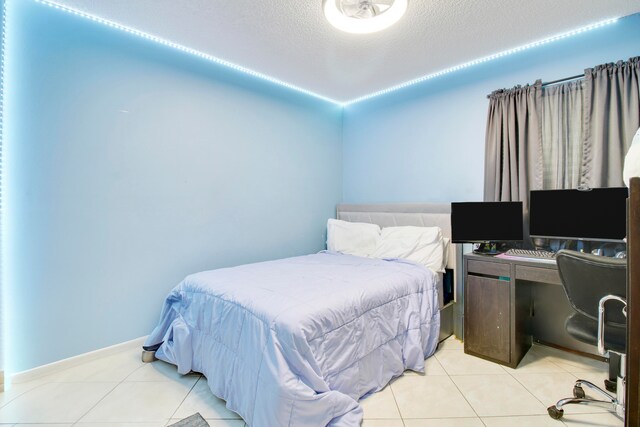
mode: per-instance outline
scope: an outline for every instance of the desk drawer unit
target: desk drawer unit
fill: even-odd
[[[510,265],[505,263],[500,263],[484,261],[472,260],[468,260],[467,269],[468,274],[483,275],[496,277],[510,277]]]
[[[473,275],[469,269],[465,286],[465,331],[464,340],[465,352],[485,358],[496,360],[506,364],[510,364],[510,278],[503,279]]]
[[[558,271],[556,268],[552,269],[548,268],[535,267],[516,265],[516,279],[537,282],[539,282],[557,285],[562,285]]]

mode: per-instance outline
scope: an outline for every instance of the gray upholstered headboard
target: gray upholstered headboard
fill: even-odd
[[[337,219],[353,222],[364,222],[377,224],[382,227],[407,225],[418,226],[436,226],[440,227],[444,236],[451,239],[451,232],[450,215],[451,209],[450,204],[371,204],[367,205],[345,204],[339,204],[337,207]],[[456,245],[451,244],[449,250],[447,267],[455,271],[456,261]]]

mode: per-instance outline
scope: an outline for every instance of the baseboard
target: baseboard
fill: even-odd
[[[139,338],[75,356],[48,364],[9,375],[7,379],[9,383],[22,383],[34,380],[44,376],[56,373],[63,370],[67,369],[98,359],[124,351],[136,348],[141,348],[147,336]]]

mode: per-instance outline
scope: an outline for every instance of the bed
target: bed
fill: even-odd
[[[451,239],[451,205],[440,203],[424,203],[420,204],[338,204],[336,218],[347,221],[373,223],[382,227],[401,226],[438,226],[446,238]],[[441,341],[454,334],[454,319],[459,317],[460,313],[454,313],[454,309],[460,310],[462,308],[456,306],[457,296],[462,288],[457,286],[458,281],[462,279],[456,275],[458,264],[462,256],[462,249],[460,245],[450,244],[448,249],[446,269],[446,274],[440,275],[438,285],[439,302],[441,323],[439,339]],[[456,328],[456,335],[462,336],[462,331]]]
[[[358,402],[361,397],[382,389],[391,379],[400,375],[407,369],[423,372],[425,358],[434,352],[440,339],[451,334],[451,326],[446,314],[452,304],[442,300],[443,275],[409,261],[373,259],[327,251],[316,254],[197,273],[186,277],[166,298],[159,324],[146,340],[142,359],[150,360],[150,355],[176,365],[180,373],[197,372],[204,374],[213,393],[227,402],[227,407],[236,412],[252,427],[313,426],[356,427],[362,422],[362,410]],[[372,206],[338,205],[337,218],[345,221],[377,223],[382,226],[397,225],[441,226],[444,235],[449,235],[448,205]],[[448,268],[454,266],[456,256],[449,256]]]

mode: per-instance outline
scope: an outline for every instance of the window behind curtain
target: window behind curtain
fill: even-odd
[[[570,189],[582,186],[595,187],[621,186],[624,157],[630,146],[633,136],[640,125],[640,57],[634,57],[626,61],[604,64],[585,70],[585,77],[570,82],[544,87],[541,98],[541,130],[543,189]]]
[[[561,84],[544,87],[542,95],[542,129],[543,169],[543,189],[568,189],[577,188],[580,183],[584,136],[584,119],[584,80],[582,79]]]

